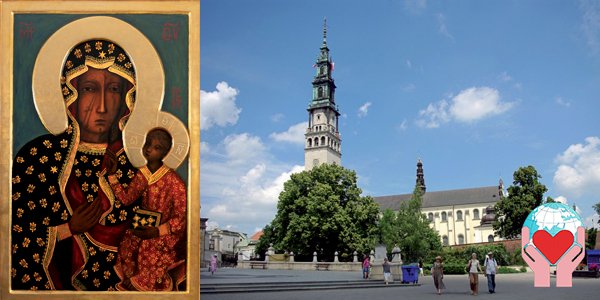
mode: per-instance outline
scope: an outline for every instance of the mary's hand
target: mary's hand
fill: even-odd
[[[93,226],[97,224],[102,214],[102,209],[100,204],[101,200],[97,198],[91,203],[82,204],[73,211],[72,216],[68,223],[69,224],[69,228],[72,234],[77,234],[84,233],[90,230]]]
[[[109,149],[106,150],[105,166],[107,174],[110,175],[114,174],[117,170],[118,163],[117,160],[116,154],[115,154]]]

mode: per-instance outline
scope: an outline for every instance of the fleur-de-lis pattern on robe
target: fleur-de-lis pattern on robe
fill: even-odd
[[[113,268],[116,260],[118,242],[125,231],[118,231],[120,227],[127,228],[132,220],[127,217],[133,215],[133,206],[124,206],[117,202],[110,203],[105,193],[109,186],[102,174],[105,152],[79,151],[74,144],[73,128],[70,124],[68,129],[60,135],[44,135],[33,140],[20,149],[13,160],[12,179],[11,268],[10,273],[12,290],[40,290],[61,289],[94,290],[102,291],[113,290],[120,280]],[[94,234],[79,234],[60,239],[59,225],[68,223],[76,206],[95,201],[99,197],[104,199],[104,211],[108,212],[91,231],[98,233],[111,233],[120,235],[111,237],[117,242],[106,244],[94,239]],[[136,170],[129,162],[122,148],[118,150],[118,181],[125,186],[130,183]]]

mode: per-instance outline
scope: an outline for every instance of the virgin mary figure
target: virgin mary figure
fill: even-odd
[[[88,290],[101,291],[112,290],[120,280],[113,268],[116,260],[118,244],[126,229],[130,226],[135,204],[126,207],[116,200],[106,179],[107,166],[116,166],[116,176],[122,185],[127,186],[136,172],[124,150],[122,138],[122,131],[134,107],[136,95],[136,82],[135,69],[129,56],[120,46],[110,40],[93,39],[81,42],[71,49],[63,65],[60,82],[65,103],[68,125],[65,131],[57,135],[49,134],[39,136],[23,146],[13,159],[12,177],[11,270],[11,288],[17,290]]]

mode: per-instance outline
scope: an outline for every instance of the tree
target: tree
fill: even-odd
[[[599,231],[595,228],[588,228],[586,231],[587,238],[585,248],[588,249],[595,249],[597,233]]]
[[[377,236],[378,206],[370,196],[361,197],[362,190],[357,186],[356,173],[337,165],[329,164],[323,164],[308,171],[292,174],[290,179],[284,185],[284,190],[279,194],[278,211],[271,224],[265,227],[264,232],[257,247],[258,251],[263,251],[272,242],[275,249],[293,251],[297,260],[310,260],[314,251],[318,252],[319,258],[326,260],[333,260],[334,252],[338,251],[341,257],[351,258],[352,252],[368,253],[374,247]]]
[[[388,252],[390,252],[394,244],[398,244],[401,249],[404,261],[407,262],[415,262],[428,256],[431,251],[437,251],[441,250],[441,243],[440,238],[437,232],[429,226],[429,221],[424,214],[421,213],[422,195],[420,188],[416,187],[410,200],[401,204],[397,214],[390,210],[385,210],[379,223],[380,239],[386,246]]]
[[[389,209],[383,211],[382,216],[379,221],[379,228],[380,238],[379,242],[384,244],[386,247],[387,253],[391,253],[393,249],[394,245],[398,245],[400,241],[399,228],[397,220],[397,213]]]
[[[596,212],[596,214],[600,216],[600,202],[596,204],[593,207]],[[599,225],[600,223],[600,217],[597,222]]]
[[[538,182],[541,177],[533,166],[521,167],[513,173],[513,184],[508,189],[508,197],[501,196],[500,201],[495,205],[496,219],[493,226],[496,235],[508,239],[520,237],[521,229],[529,213],[538,206],[542,204],[544,200],[543,195],[547,190],[546,186]]]

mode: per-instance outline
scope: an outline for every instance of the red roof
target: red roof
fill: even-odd
[[[258,241],[263,234],[263,230],[259,231],[254,234],[250,237],[250,241]]]

